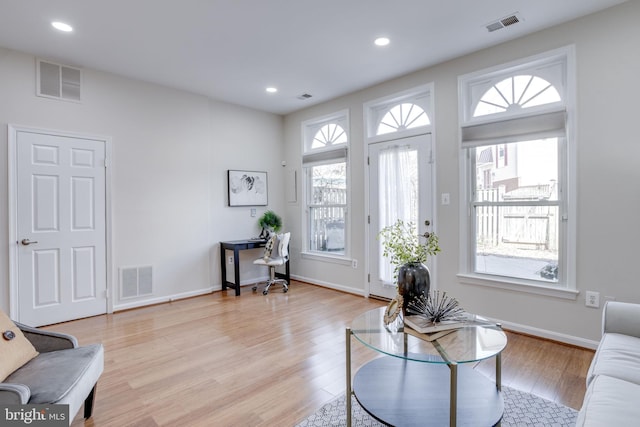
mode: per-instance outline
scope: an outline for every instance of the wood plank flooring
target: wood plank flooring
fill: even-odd
[[[235,297],[232,290],[174,302],[54,325],[46,329],[74,334],[82,345],[101,341],[105,348],[105,370],[99,382],[93,418],[85,422],[81,411],[73,422],[74,426],[267,426],[292,426],[327,402],[345,392],[345,329],[358,314],[386,303],[294,281],[289,292],[285,294],[276,287],[267,297],[244,286],[241,297]],[[584,380],[593,351],[508,332],[509,343],[503,354],[503,384],[532,393],[574,408],[580,408],[585,390]],[[353,340],[353,369],[378,355]],[[494,361],[477,363],[476,368],[492,379],[495,374]]]

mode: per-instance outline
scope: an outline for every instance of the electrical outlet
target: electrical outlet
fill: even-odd
[[[352,262],[352,268],[357,269],[358,265],[358,261],[357,259],[353,259]]]
[[[228,264],[232,265],[233,264],[233,260],[234,260],[233,256],[229,256],[228,259]]]
[[[599,308],[599,304],[600,296],[599,292],[591,291],[587,291],[586,294],[586,298],[585,305],[588,307]]]

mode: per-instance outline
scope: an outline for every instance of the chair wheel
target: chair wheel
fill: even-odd
[[[257,291],[257,286],[255,286],[253,287],[252,288],[253,291]]]
[[[283,291],[285,293],[289,292],[288,291],[288,288],[284,288]]]
[[[265,289],[263,292],[263,295],[267,295],[268,293],[267,289],[266,291]]]

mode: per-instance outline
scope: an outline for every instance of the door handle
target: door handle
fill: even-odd
[[[31,241],[28,239],[22,239],[21,244],[27,246],[32,244],[36,244],[39,242],[37,241]]]

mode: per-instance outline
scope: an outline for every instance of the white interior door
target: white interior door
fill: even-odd
[[[80,138],[35,131],[15,130],[15,175],[16,233],[17,274],[12,275],[17,281],[17,286],[12,286],[12,290],[17,292],[17,319],[24,323],[37,326],[105,313],[107,309],[106,278],[106,182],[105,161],[106,141]]]
[[[394,223],[399,219],[416,224],[421,235],[426,230],[424,220],[433,220],[433,191],[431,155],[432,150],[431,135],[427,134],[373,144],[369,145],[369,176],[370,224],[369,249],[370,271],[369,295],[391,298],[396,294],[396,286],[393,276],[394,267],[382,255],[381,241],[376,237],[381,229]]]

